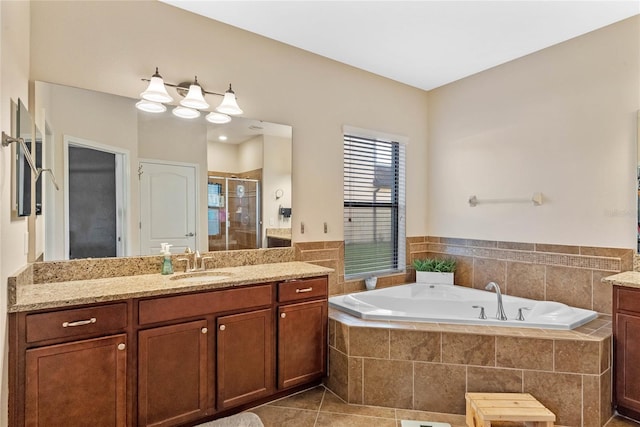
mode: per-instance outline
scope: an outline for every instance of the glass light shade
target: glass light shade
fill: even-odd
[[[186,107],[180,106],[176,106],[172,111],[173,114],[178,117],[188,119],[192,119],[196,118],[200,116],[200,112],[194,109]]]
[[[215,112],[210,112],[205,118],[208,122],[216,124],[223,124],[228,123],[233,119],[228,115],[224,114]]]
[[[173,99],[168,93],[161,77],[157,74],[152,77],[148,86],[146,90],[139,95],[144,99],[144,100],[163,103],[169,103],[173,101]]]
[[[216,109],[218,112],[231,115],[238,115],[243,113],[243,110],[241,110],[237,103],[236,97],[230,85],[228,90],[226,91],[223,99],[220,105]]]
[[[209,108],[209,104],[205,100],[200,86],[196,84],[192,84],[189,88],[188,92],[185,98],[180,101],[180,104],[183,106],[195,109],[205,109]]]
[[[145,100],[143,99],[135,104],[136,108],[142,111],[153,113],[161,113],[166,111],[166,106],[161,103]]]

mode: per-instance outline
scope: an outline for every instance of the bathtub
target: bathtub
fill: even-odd
[[[597,312],[569,306],[562,303],[547,301],[539,301],[503,295],[503,307],[508,319],[504,321],[496,319],[497,298],[495,293],[487,291],[452,285],[413,283],[383,289],[330,297],[329,306],[364,319],[429,322],[537,328],[570,330],[597,318]],[[479,319],[480,310],[472,306],[483,306],[488,319]],[[524,320],[516,320],[518,309],[523,307],[530,308],[523,311]]]

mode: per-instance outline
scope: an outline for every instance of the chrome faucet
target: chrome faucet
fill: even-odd
[[[498,284],[494,282],[489,282],[484,289],[488,290],[495,289],[497,297],[497,307],[496,318],[503,321],[507,320],[507,317],[504,311],[502,299],[502,295]]]

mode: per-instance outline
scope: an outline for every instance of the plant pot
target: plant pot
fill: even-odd
[[[376,288],[377,281],[377,277],[370,277],[365,279],[365,285],[367,290],[372,290]]]
[[[454,273],[430,272],[420,271],[416,271],[416,283],[444,284],[453,285],[454,283]]]

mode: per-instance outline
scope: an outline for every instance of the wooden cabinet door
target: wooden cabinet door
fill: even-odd
[[[637,417],[640,412],[640,362],[640,320],[640,316],[636,316],[618,313],[616,315],[615,338],[615,385],[616,403],[620,412],[625,414],[624,408],[634,411],[626,415]]]
[[[58,426],[62,427],[83,426],[126,426],[126,334],[111,336],[31,349],[26,351],[26,379],[25,426]]]
[[[217,406],[220,410],[243,404],[271,394],[274,390],[274,342],[272,309],[267,309],[220,317],[217,320]]]
[[[324,376],[326,372],[327,326],[327,301],[318,301],[280,306],[278,314],[278,388],[285,388],[304,383]]]
[[[207,371],[208,348],[207,341],[208,333],[206,320],[200,320],[185,323],[139,331],[138,338],[138,426],[169,426],[206,416],[208,395]]]

